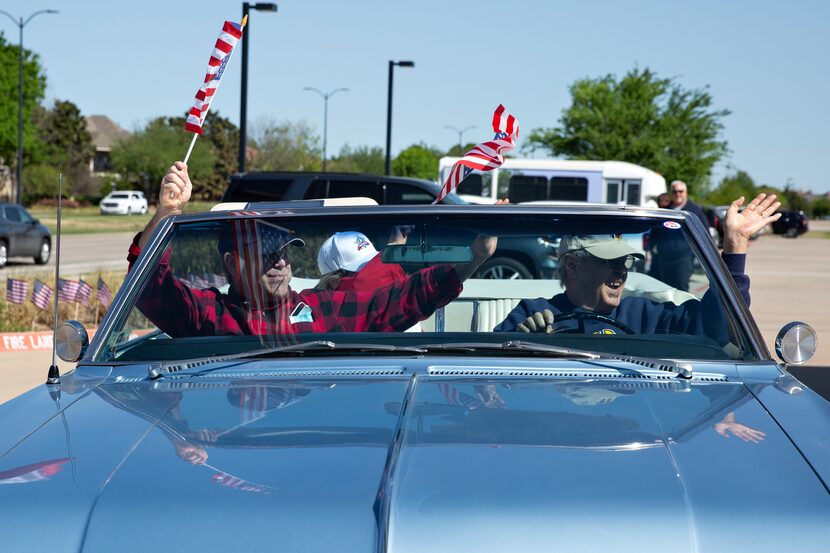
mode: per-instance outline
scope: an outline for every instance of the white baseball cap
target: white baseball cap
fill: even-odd
[[[328,238],[321,246],[318,255],[318,265],[320,272],[324,274],[341,269],[353,272],[358,271],[378,253],[374,246],[364,234],[355,231],[337,232]]]

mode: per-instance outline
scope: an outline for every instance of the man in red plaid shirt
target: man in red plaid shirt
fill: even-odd
[[[462,289],[462,283],[495,251],[496,238],[478,237],[472,244],[473,260],[467,264],[439,265],[418,271],[404,280],[376,290],[358,291],[308,290],[297,292],[290,288],[291,272],[290,249],[304,244],[287,230],[265,221],[241,218],[229,224],[229,230],[220,240],[220,248],[231,285],[227,295],[214,288],[202,290],[193,289],[174,278],[169,266],[169,250],[162,258],[142,293],[137,306],[159,329],[174,337],[247,334],[262,335],[284,335],[306,332],[404,331],[456,298]],[[129,251],[130,269],[162,217],[180,213],[190,197],[192,188],[185,164],[176,161],[162,181],[159,207],[143,232],[137,235]],[[246,252],[261,252],[247,256]]]

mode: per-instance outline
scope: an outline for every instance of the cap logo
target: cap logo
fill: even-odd
[[[367,247],[371,245],[368,241],[361,236],[357,236],[355,239],[355,243],[357,248],[357,251],[360,251]]]
[[[621,241],[622,239],[622,235],[620,234],[612,234],[611,236],[613,240]]]

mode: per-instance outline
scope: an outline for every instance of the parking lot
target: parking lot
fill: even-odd
[[[810,221],[811,229],[819,232],[793,239],[768,234],[752,242],[746,270],[751,279],[752,313],[774,357],[774,339],[783,325],[791,321],[798,320],[808,323],[815,329],[819,337],[817,353],[807,366],[795,369],[794,374],[829,397],[830,385],[830,298],[825,290],[826,279],[830,272],[830,241],[825,233],[830,233],[830,221]],[[0,402],[6,401],[43,382],[51,359],[51,351],[29,351],[25,352],[0,353],[0,373],[2,377],[0,388]],[[63,364],[64,371],[70,366]]]

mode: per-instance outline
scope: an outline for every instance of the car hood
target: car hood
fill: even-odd
[[[829,495],[814,471],[746,386],[725,379],[663,380],[579,374],[552,378],[530,369],[498,374],[481,366],[434,367],[415,376],[402,367],[378,367],[334,375],[331,371],[303,369],[292,376],[262,376],[256,364],[231,376],[109,381],[52,407],[53,416],[0,459],[0,530],[6,551],[216,551],[278,549],[282,551],[534,551],[555,549],[575,551],[830,550],[830,538],[823,529],[830,512]],[[731,431],[752,430],[754,440],[744,441]]]

